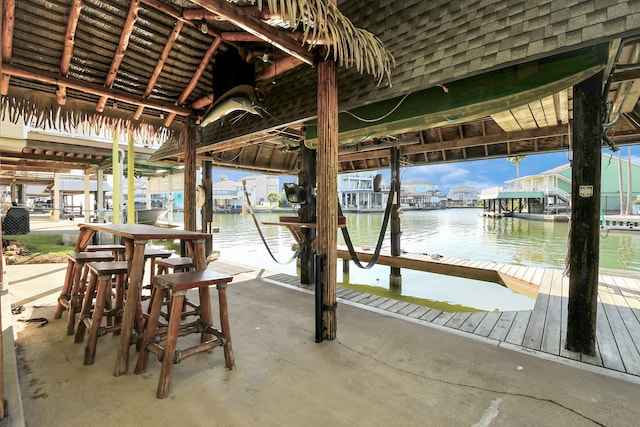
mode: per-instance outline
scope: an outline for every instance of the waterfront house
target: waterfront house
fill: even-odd
[[[458,186],[451,188],[448,195],[449,203],[450,207],[465,207],[476,206],[478,202],[479,198],[479,192],[477,188],[468,186]]]
[[[281,190],[279,182],[279,177],[274,175],[261,175],[254,175],[243,178],[246,183],[252,205],[256,206],[269,204],[268,197],[270,193],[280,194]]]
[[[237,212],[241,210],[244,203],[243,184],[238,182],[227,180],[224,180],[213,183],[212,187],[213,197],[214,212],[221,212],[226,213]]]
[[[435,209],[447,206],[446,205],[446,197],[442,195],[437,184],[430,182],[418,180],[410,180],[412,181],[402,182],[400,199],[403,209]]]
[[[485,204],[485,210],[514,213],[514,211],[537,214],[559,214],[568,212],[570,208],[572,181],[571,163],[567,163],[537,174],[506,181],[507,186],[486,189],[481,192],[481,199]],[[640,195],[640,165],[625,159],[618,159],[615,155],[604,154],[601,161],[601,210],[603,214],[620,214],[621,196],[626,203],[629,177],[631,175],[631,186],[632,192],[631,199],[635,201]]]
[[[384,210],[388,198],[389,188],[385,188],[382,184],[379,192],[374,191],[374,182],[378,173],[375,171],[362,172],[343,174],[338,176],[338,195],[343,211],[348,212],[375,211],[379,211]]]

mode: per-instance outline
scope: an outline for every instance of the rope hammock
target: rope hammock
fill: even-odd
[[[299,255],[301,251],[301,245],[298,245],[296,250],[290,259],[284,262],[279,261],[275,256],[271,250],[263,234],[256,217],[248,194],[246,186],[246,182],[243,182],[243,189],[248,208],[259,235],[263,243],[269,254],[274,261],[279,264],[284,265],[288,264],[295,260]]]
[[[389,221],[395,195],[395,186],[392,185],[389,193],[381,228],[373,255],[367,264],[363,265],[359,259],[355,250],[347,228],[346,226],[341,228],[344,239],[352,260],[360,269],[369,269],[376,264],[381,252],[382,245]],[[277,263],[283,265],[289,264],[301,254],[302,245],[298,244],[297,248],[293,255],[289,260],[282,262],[277,259],[270,248],[263,234],[254,212],[248,193],[246,186],[246,182],[243,182],[243,189],[248,208],[259,235],[264,245],[272,259]],[[341,205],[338,202],[338,212],[339,216],[343,216]]]
[[[376,264],[380,254],[384,238],[389,221],[394,198],[395,196],[395,187],[392,183],[389,194],[381,228],[373,255],[367,264],[363,266],[358,258],[352,243],[347,227],[342,228],[342,233],[352,260],[356,265],[358,267],[362,269],[369,269]],[[338,207],[339,215],[342,215],[342,210],[340,205],[338,202]]]

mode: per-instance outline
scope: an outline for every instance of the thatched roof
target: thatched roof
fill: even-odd
[[[1,113],[12,120],[34,119],[36,125],[66,130],[73,127],[135,130],[137,142],[159,148],[153,158],[179,162],[183,159],[182,132],[186,124],[193,127],[237,82],[239,75],[249,76],[253,88],[263,116],[234,114],[196,131],[196,148],[199,158],[212,161],[214,165],[279,173],[297,173],[297,149],[304,142],[313,147],[317,96],[317,77],[314,64],[326,54],[343,66],[338,69],[340,128],[339,170],[343,172],[387,168],[389,147],[400,146],[403,165],[416,165],[567,150],[571,117],[571,85],[603,68],[611,80],[608,97],[612,110],[622,112],[615,125],[616,142],[624,145],[639,142],[638,70],[623,65],[637,63],[640,11],[627,1],[594,3],[590,0],[577,0],[569,4],[547,0],[536,2],[473,2],[419,1],[340,0],[336,9],[329,0],[4,0],[2,50]],[[45,152],[51,160],[58,155],[51,150]]]
[[[116,128],[125,133],[130,126],[140,133],[138,137],[153,141],[166,139],[179,123],[190,117],[194,120],[211,104],[214,81],[212,69],[217,53],[237,48],[247,62],[262,62],[259,58],[267,52],[279,62],[291,55],[312,64],[317,46],[325,45],[327,54],[343,65],[371,74],[379,80],[390,77],[393,58],[377,37],[365,30],[357,28],[335,7],[323,0],[307,1],[258,2],[257,8],[249,1],[180,1],[137,0],[132,2],[91,0],[80,2],[53,0],[45,5],[39,0],[5,1],[5,9],[14,9],[15,21],[5,17],[5,28],[10,39],[3,43],[4,67],[5,83],[2,88],[1,114],[13,122],[20,120],[38,127],[65,130],[84,128]],[[258,64],[263,70],[268,65]]]

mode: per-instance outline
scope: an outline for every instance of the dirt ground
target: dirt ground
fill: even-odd
[[[3,255],[6,265],[32,264],[55,263],[62,263],[67,261],[66,256],[58,254],[31,254],[20,241],[14,241],[8,242],[3,240]]]

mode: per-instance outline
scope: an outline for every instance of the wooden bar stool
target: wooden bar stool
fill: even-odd
[[[119,244],[101,244],[99,245],[88,245],[85,249],[86,252],[112,252],[115,261],[125,261],[125,256],[126,246]]]
[[[170,258],[160,259],[156,260],[157,271],[156,272],[157,275],[189,271],[195,268],[195,265],[191,257],[171,257]],[[182,317],[197,315],[198,313],[199,306],[189,301],[185,298],[183,305],[183,312]],[[161,312],[161,316],[168,321],[171,304],[171,298],[167,297],[164,301],[163,304],[168,306],[168,310]],[[156,290],[157,289],[152,285],[150,297],[152,301]],[[152,305],[150,303],[147,309],[147,320],[150,313]],[[191,307],[193,310],[189,312],[185,310],[187,306]]]
[[[80,311],[85,289],[88,272],[85,268],[86,264],[91,262],[108,261],[114,261],[113,254],[106,252],[71,252],[67,253],[68,263],[65,279],[54,314],[54,318],[59,319],[64,309],[68,309],[68,318],[67,335],[74,335],[76,314]]]
[[[168,251],[160,249],[145,247],[144,258],[145,262],[150,260],[150,279],[149,283],[152,283],[153,279],[155,275],[156,267],[158,259],[166,259],[171,257],[172,253]]]
[[[162,363],[161,373],[157,390],[157,398],[163,398],[167,396],[171,380],[173,365],[189,357],[202,352],[208,352],[219,346],[223,347],[226,367],[232,370],[235,365],[230,335],[226,291],[227,284],[233,280],[232,276],[228,276],[212,271],[204,271],[186,272],[158,275],[154,276],[154,286],[157,290],[154,294],[149,322],[144,334],[143,342],[134,373],[139,374],[146,372],[149,352],[153,352]],[[192,322],[181,325],[183,300],[187,289],[199,289],[200,306],[199,318]],[[169,295],[172,301],[168,326],[166,330],[166,339],[163,347],[161,339],[165,332],[162,328],[158,328],[162,305],[165,295]],[[220,324],[220,330],[213,327],[212,314],[210,301],[209,286],[217,286],[218,293]],[[194,333],[201,333],[200,344],[184,349],[176,349],[178,336],[182,337]]]
[[[105,335],[110,332],[119,332],[121,328],[121,318],[124,305],[124,294],[128,270],[127,261],[113,261],[111,262],[94,262],[87,264],[91,275],[86,291],[75,339],[76,344],[82,342],[85,334],[85,330],[89,330],[88,342],[85,348],[84,365],[91,365],[94,361],[97,343],[97,338]],[[115,275],[115,304],[109,304],[110,294],[112,289]],[[101,326],[104,315],[115,320],[113,324],[109,323],[106,327]],[[95,295],[95,304],[91,303]]]
[[[171,257],[167,258],[161,259],[155,261],[157,268],[156,274],[167,274],[171,272],[181,272],[188,271],[195,267],[193,260],[189,257]]]

